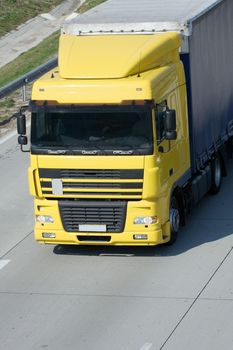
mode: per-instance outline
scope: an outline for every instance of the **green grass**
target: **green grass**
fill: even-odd
[[[44,63],[56,55],[58,50],[58,46],[59,32],[56,32],[44,40],[38,45],[25,53],[22,54],[12,62],[9,63],[0,69],[0,87],[4,86],[10,82],[27,73],[33,69]],[[92,8],[107,0],[87,0],[81,7],[79,10],[80,14]],[[52,2],[55,3],[55,1],[31,1],[31,0],[27,2],[34,3],[47,3],[51,5]],[[2,3],[15,3],[18,1],[8,0],[0,0],[0,7]],[[18,0],[19,3],[25,3],[28,1]],[[56,0],[60,3],[61,1]]]
[[[88,0],[79,8],[78,12],[81,13],[83,13],[96,6],[106,1],[107,0]]]
[[[0,0],[0,36],[2,36],[10,31],[14,29],[19,25],[25,22],[29,19],[34,17],[41,13],[44,13],[50,11],[64,0],[39,0],[41,1],[35,0]]]
[[[0,102],[0,108],[12,108],[15,104],[14,100],[11,98],[6,98],[5,100],[1,101]]]
[[[15,103],[14,99],[10,97],[7,97],[0,101],[0,122],[8,118],[9,118],[9,109],[15,107]]]
[[[0,115],[0,122],[8,118],[10,117],[7,115]]]
[[[33,69],[44,63],[57,54],[58,48],[58,41],[60,32],[56,32],[47,38],[43,40],[40,44],[26,52],[22,54],[17,58],[0,69],[0,88],[19,77],[27,73]]]

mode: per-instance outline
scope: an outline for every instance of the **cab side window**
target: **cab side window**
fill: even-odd
[[[161,103],[156,105],[155,112],[156,133],[157,146],[158,145],[164,140],[165,136],[165,132],[164,121],[167,107],[167,103],[168,102],[164,101]]]

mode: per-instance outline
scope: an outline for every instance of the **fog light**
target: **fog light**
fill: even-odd
[[[145,224],[143,225],[155,224],[157,221],[157,217],[155,216],[148,216],[144,217],[135,217],[134,220],[134,224]]]
[[[49,223],[54,223],[54,221],[53,217],[46,215],[36,215],[36,221],[42,224]]]
[[[42,235],[43,238],[56,238],[56,234],[51,232],[43,232]]]
[[[148,239],[148,235],[146,234],[136,234],[134,235],[133,236],[134,240],[147,240]]]

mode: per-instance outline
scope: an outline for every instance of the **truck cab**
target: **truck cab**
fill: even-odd
[[[59,67],[50,72],[34,83],[30,105],[31,117],[31,164],[29,170],[30,191],[35,198],[35,239],[40,242],[58,244],[156,245],[174,240],[182,220],[180,190],[190,176],[190,159],[186,91],[184,70],[179,54],[181,39],[178,33],[156,33],[158,34],[79,36],[61,35],[59,53]]]

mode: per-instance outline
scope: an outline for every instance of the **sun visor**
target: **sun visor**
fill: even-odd
[[[72,79],[107,79],[122,78],[137,74],[160,66],[164,66],[168,64],[179,60],[179,55],[178,50],[181,45],[181,39],[179,34],[170,32],[168,33],[144,34],[136,35],[132,34],[106,35],[74,36],[75,35],[62,34],[60,38],[59,49],[59,70],[61,78]]]

